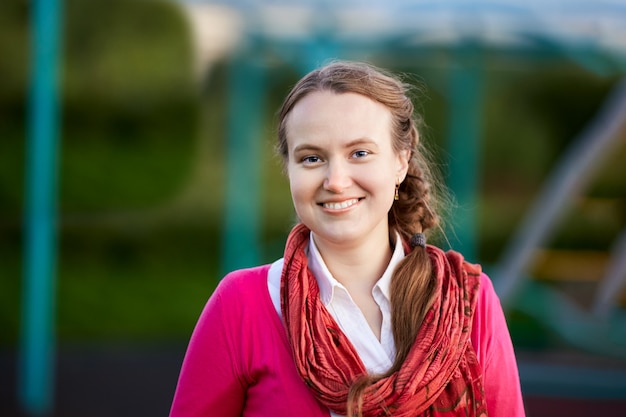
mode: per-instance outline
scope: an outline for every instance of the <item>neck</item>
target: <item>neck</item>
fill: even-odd
[[[313,239],[327,267],[335,279],[349,289],[360,289],[369,293],[377,281],[383,274],[389,264],[392,254],[392,250],[389,238],[389,231],[386,230],[375,237],[354,245],[338,244],[321,240],[314,234]]]

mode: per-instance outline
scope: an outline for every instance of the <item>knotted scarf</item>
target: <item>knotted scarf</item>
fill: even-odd
[[[481,372],[470,337],[480,278],[480,268],[465,262],[460,254],[450,251],[446,253],[432,246],[426,246],[432,265],[432,279],[436,280],[436,295],[433,305],[428,311],[419,330],[414,344],[401,368],[394,374],[379,380],[367,388],[363,396],[362,411],[364,417],[392,416],[487,416]],[[318,284],[309,268],[305,250],[309,240],[309,229],[298,223],[287,238],[281,282],[281,309],[297,368],[302,378],[319,401],[333,411],[342,415],[347,414],[347,397],[352,382],[367,372],[355,349],[320,300]]]

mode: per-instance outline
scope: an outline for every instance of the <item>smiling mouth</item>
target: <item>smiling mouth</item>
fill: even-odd
[[[359,199],[351,199],[341,202],[331,202],[323,203],[322,206],[326,209],[334,210],[338,210],[347,208],[356,204],[361,200]]]

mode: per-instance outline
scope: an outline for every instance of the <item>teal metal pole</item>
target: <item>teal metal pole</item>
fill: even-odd
[[[449,163],[449,177],[448,184],[455,196],[458,206],[454,212],[454,217],[450,222],[454,228],[450,240],[456,250],[460,251],[469,261],[477,262],[477,219],[479,183],[480,138],[481,126],[481,110],[482,70],[471,56],[469,51],[470,57],[461,56],[459,60],[453,60],[449,75],[448,107],[449,113],[448,150],[450,156]]]
[[[261,203],[260,199],[261,179],[262,146],[264,137],[263,120],[264,109],[263,100],[265,93],[265,69],[251,58],[243,57],[232,61],[230,66],[229,81],[228,125],[227,148],[225,217],[223,236],[222,274],[228,273],[233,270],[258,264],[260,260],[260,233]]]
[[[55,343],[54,333],[56,248],[57,141],[59,122],[58,89],[60,6],[58,0],[36,0],[31,3],[32,9],[32,38],[31,83],[26,168],[24,256],[24,268],[22,302],[22,316],[18,364],[18,403],[24,414],[30,416],[40,416],[51,415],[53,406]]]

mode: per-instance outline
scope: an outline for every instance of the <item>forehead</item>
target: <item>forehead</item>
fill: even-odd
[[[329,141],[335,143],[348,142],[364,138],[382,142],[391,142],[391,111],[382,104],[363,95],[354,93],[336,93],[329,91],[318,91],[309,94],[296,103],[289,115],[286,122],[286,129],[288,144],[290,148],[303,141]]]

